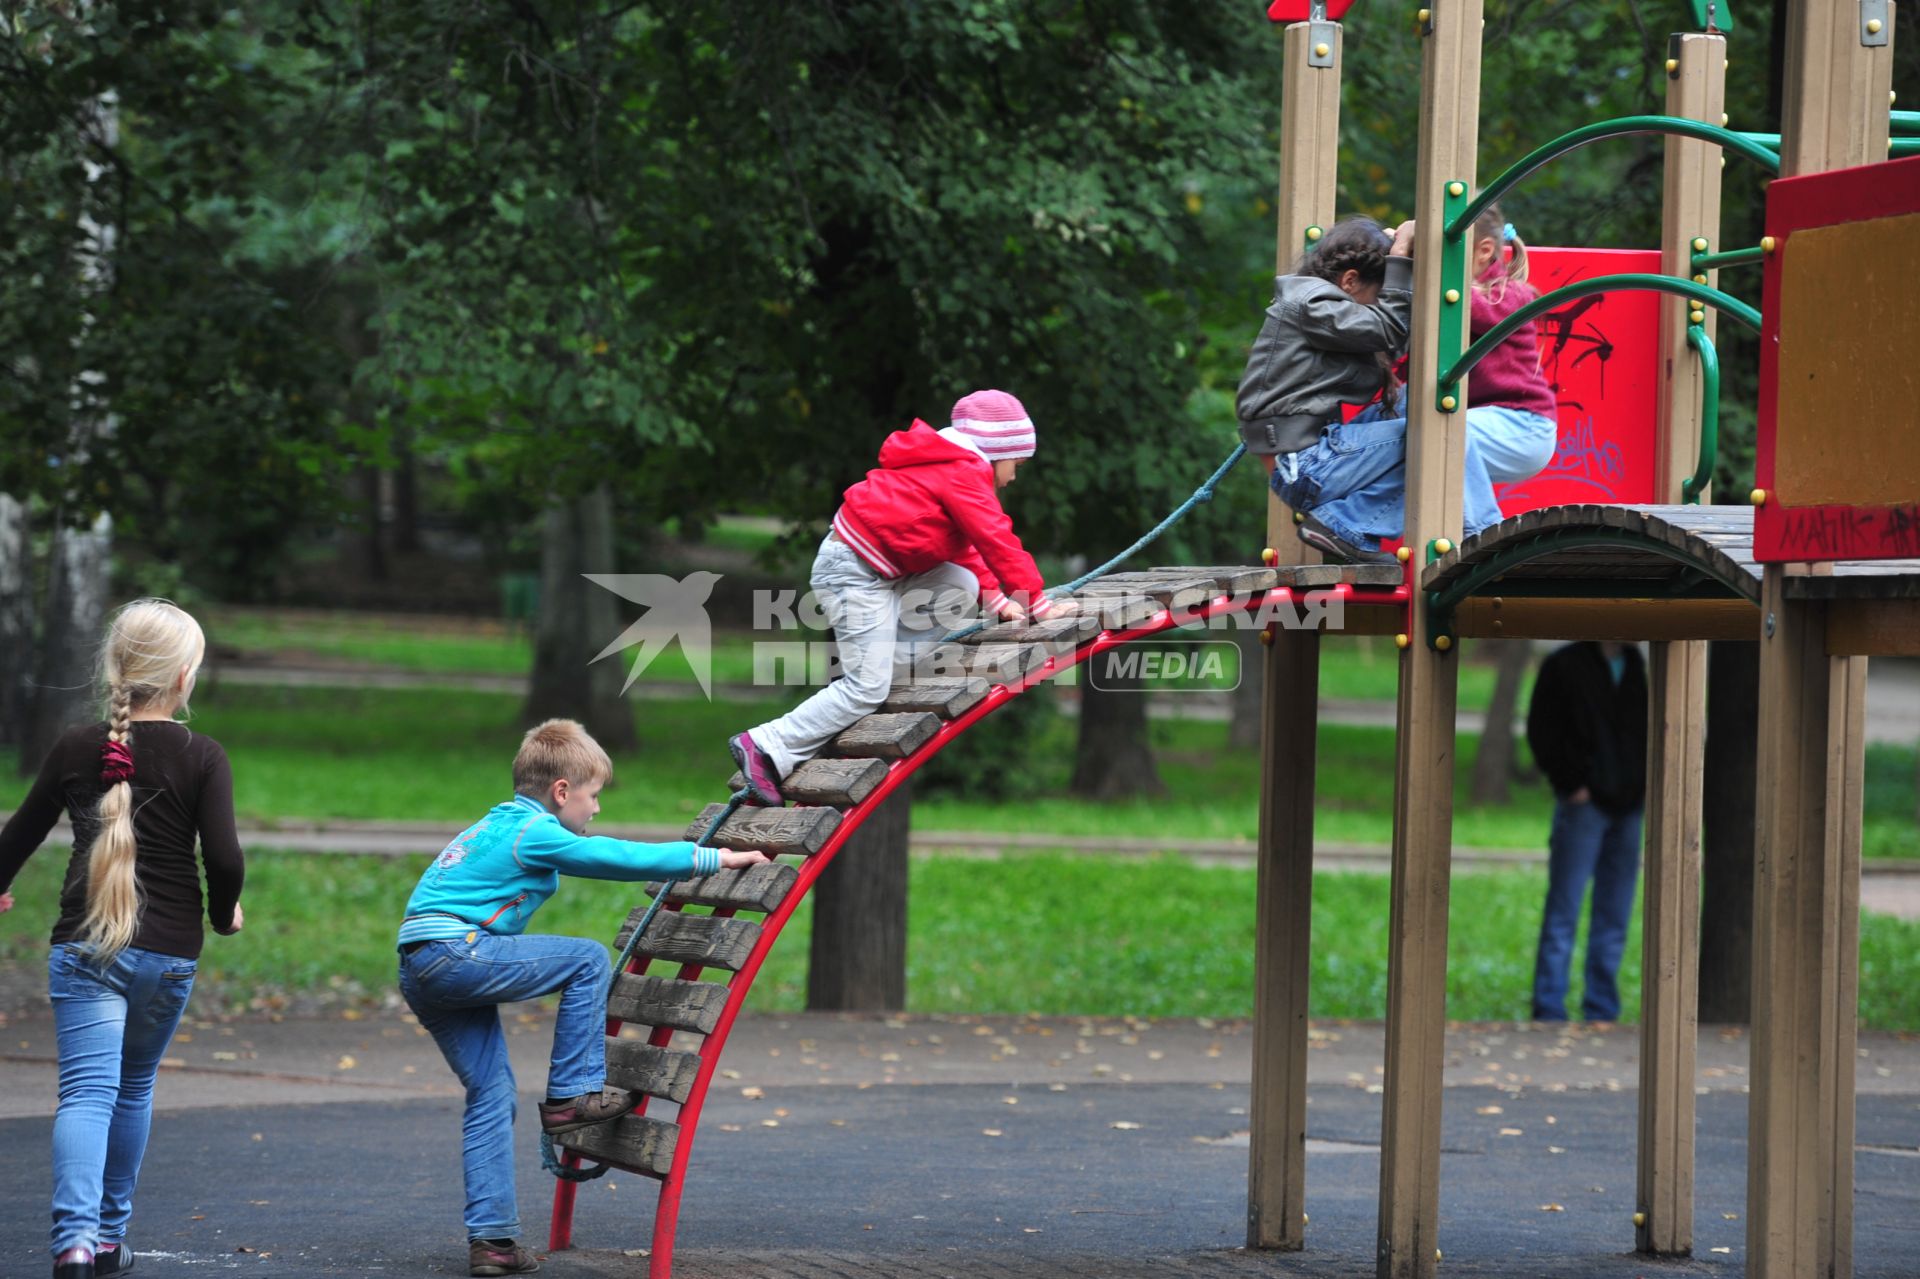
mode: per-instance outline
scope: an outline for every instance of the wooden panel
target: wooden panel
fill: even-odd
[[[1757,606],[1743,599],[1705,600],[1623,599],[1563,599],[1487,596],[1467,598],[1455,611],[1455,634],[1465,637],[1582,640],[1757,640],[1761,618]]]
[[[1091,638],[1101,630],[1101,619],[1095,614],[1077,613],[1069,617],[1048,619],[1041,622],[1007,622],[984,628],[969,638],[968,642],[983,643],[1043,643],[1056,652],[1070,649]]]
[[[758,923],[741,919],[692,915],[663,909],[654,919],[635,951],[636,956],[735,971],[745,962],[761,931]],[[615,947],[624,947],[627,937],[644,909],[638,907],[623,925],[616,939]]]
[[[610,1123],[562,1134],[555,1138],[556,1145],[578,1153],[592,1162],[603,1162],[658,1178],[665,1178],[670,1172],[679,1130],[678,1125],[646,1116],[628,1115]]]
[[[1016,683],[1043,667],[1050,655],[1046,646],[1041,644],[984,644],[971,650],[965,667],[969,675],[995,683]]]
[[[1165,579],[1108,585],[1107,580],[1096,581],[1075,594],[1078,599],[1101,599],[1114,597],[1143,596],[1163,607],[1177,612],[1193,610],[1210,600],[1215,593],[1209,580],[1188,578],[1177,580]]]
[[[667,889],[670,903],[679,906],[691,904],[721,908],[744,909],[768,913],[778,907],[797,878],[797,869],[788,863],[773,862],[740,869],[723,869],[712,875],[677,882]],[[649,895],[657,895],[663,887],[658,882],[646,885]],[[807,812],[803,809],[789,809],[784,812]]]
[[[834,808],[823,806],[792,806],[777,809],[751,806],[744,806],[734,812],[707,842],[708,846],[744,850],[758,850],[773,854],[811,855],[821,849],[841,820],[841,814]],[[714,820],[724,809],[725,805],[709,804],[687,828],[686,839],[700,841]]]
[[[940,721],[937,716],[925,713],[908,712],[876,714],[866,717],[842,732],[830,743],[825,753],[834,757],[896,759],[905,758],[924,745],[939,731]]]
[[[1826,631],[1826,649],[1831,656],[1920,656],[1920,599],[1891,600],[1836,600],[1829,604]]]
[[[1636,1202],[1643,1216],[1635,1237],[1638,1250],[1657,1255],[1686,1255],[1692,1248],[1695,1157],[1695,1070],[1698,1027],[1698,959],[1707,646],[1703,643],[1654,643],[1649,664],[1650,725],[1647,779],[1645,883],[1643,897],[1643,986],[1640,1038],[1639,1130]],[[1758,637],[1757,617],[1748,618],[1748,635]]]
[[[1275,568],[1230,565],[1226,566],[1178,566],[1154,568],[1148,572],[1165,576],[1203,577],[1211,580],[1217,592],[1233,594],[1246,594],[1270,589],[1278,584],[1279,574]]]
[[[640,1041],[608,1036],[606,1044],[606,1064],[607,1084],[615,1088],[681,1103],[687,1100],[698,1072],[700,1059],[697,1053],[656,1046]]]
[[[890,712],[926,712],[935,714],[944,719],[952,719],[971,709],[984,699],[990,686],[987,680],[972,675],[954,678],[927,678],[893,686],[882,708]],[[788,782],[782,782],[783,794],[789,789]]]
[[[729,989],[720,983],[676,979],[650,974],[623,973],[616,976],[608,1004],[608,1016],[625,1023],[669,1028],[704,1034],[710,1033],[718,1023]]]
[[[805,805],[825,805],[848,808],[866,798],[885,777],[889,767],[884,761],[875,759],[816,759],[802,762],[780,782],[781,793],[789,803]],[[729,789],[736,792],[745,787],[745,778],[737,771],[728,782]]]
[[[1660,296],[1657,301],[1660,315],[1657,367],[1660,378],[1654,484],[1655,501],[1677,503],[1683,500],[1682,483],[1696,469],[1703,419],[1701,363],[1687,342],[1691,301],[1680,297]],[[1722,150],[1709,142],[1669,135],[1665,140],[1661,274],[1690,279],[1692,243],[1696,237],[1706,239],[1710,250],[1720,250]],[[1718,125],[1725,107],[1727,43],[1723,34],[1681,34],[1673,50],[1679,66],[1667,79],[1666,114]],[[1717,309],[1705,308],[1702,326],[1710,340],[1717,334]],[[1718,287],[1719,271],[1708,273],[1708,284]]]
[[[1144,595],[1113,596],[1096,594],[1088,597],[1074,596],[1083,612],[1096,618],[1103,629],[1114,631],[1128,630],[1143,624],[1163,610],[1156,601]]]

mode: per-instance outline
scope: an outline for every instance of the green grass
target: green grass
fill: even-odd
[[[1252,1011],[1255,911],[1254,874],[1246,869],[1196,867],[1182,859],[1109,862],[1083,856],[1040,854],[994,861],[931,857],[913,863],[909,933],[909,1008],[929,1012],[1245,1017]],[[268,853],[251,857],[246,894],[248,927],[235,939],[210,938],[201,964],[206,994],[236,1008],[280,992],[321,990],[343,999],[378,997],[393,985],[393,928],[425,860]],[[1538,871],[1458,874],[1452,880],[1448,1014],[1464,1021],[1525,1019],[1544,878]],[[1384,1014],[1388,918],[1387,881],[1382,875],[1322,874],[1314,879],[1312,1011],[1316,1017],[1376,1019]],[[1860,1024],[1869,1029],[1920,1029],[1920,925],[1869,915],[1861,923]],[[537,920],[540,930],[609,939],[638,894],[627,886],[569,880]],[[45,955],[43,922],[56,896],[63,857],[43,856],[30,861],[15,890],[20,902],[8,923],[36,921],[0,931],[0,962],[34,965]],[[750,1004],[765,1011],[802,1007],[809,913],[804,903],[757,981]],[[1639,940],[1636,918],[1621,975],[1627,1021],[1638,1016]]]
[[[514,697],[453,690],[294,689],[232,686],[208,690],[196,699],[194,727],[221,740],[235,761],[236,805],[243,820],[332,819],[428,820],[463,825],[502,797],[518,732]],[[1166,797],[1090,804],[1066,794],[1076,726],[1069,718],[1042,719],[1031,777],[1037,795],[1014,802],[947,797],[918,800],[914,819],[920,829],[1213,840],[1253,839],[1257,832],[1258,756],[1225,748],[1223,722],[1155,721],[1151,728]],[[719,797],[730,767],[723,744],[728,734],[786,709],[788,698],[747,703],[657,699],[635,703],[642,747],[616,757],[616,776],[603,801],[607,821],[678,825]],[[1386,843],[1391,839],[1393,733],[1386,729],[1321,725],[1314,828],[1324,841]],[[1466,794],[1479,737],[1463,733],[1457,740],[1455,840],[1462,847],[1543,848],[1552,802],[1544,784],[1515,785],[1507,807],[1474,807]],[[1914,814],[1915,751],[1877,745],[1868,750],[1864,847],[1869,857],[1920,857]],[[0,776],[0,808],[16,805],[28,782]]]

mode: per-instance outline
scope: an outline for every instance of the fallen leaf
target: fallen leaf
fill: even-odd
[[[1017,1105],[1019,1100],[1017,1096],[1009,1096],[1003,1097],[1003,1103],[1010,1106]]]
[[[740,1091],[742,1097],[749,1100],[758,1100],[764,1098],[764,1089],[759,1086],[745,1086]]]
[[[743,1131],[742,1125],[736,1124],[732,1124],[724,1123],[719,1125],[719,1130],[723,1132],[739,1132]]]
[[[1114,1121],[1109,1127],[1118,1130],[1136,1130],[1142,1127],[1138,1122],[1124,1121]]]
[[[829,1121],[831,1126],[840,1127],[846,1126],[847,1122],[845,1119],[833,1119]]]
[[[1040,1228],[1024,1227],[1022,1233],[1033,1234],[1041,1233]]]
[[[982,1135],[987,1137],[998,1138],[1004,1135],[1003,1130],[995,1128],[987,1128],[982,1130]]]
[[[354,1068],[358,1065],[356,1059],[350,1055],[343,1055],[339,1060],[336,1066],[337,1070],[349,1070]]]
[[[246,1254],[252,1254],[255,1250],[248,1246],[240,1245],[235,1248],[235,1253]]]
[[[637,1248],[623,1250],[623,1255],[636,1258],[644,1258],[650,1256],[650,1249]]]
[[[1477,1108],[1476,1113],[1480,1115],[1499,1115],[1503,1113],[1503,1107],[1496,1105],[1488,1105]]]
[[[231,1051],[217,1051],[212,1054],[212,1058],[217,1061],[238,1061],[238,1053]]]
[[[731,1080],[736,1080],[742,1077],[740,1070],[728,1068],[721,1071],[722,1077]]]
[[[1732,1250],[1731,1247],[1712,1247],[1709,1251],[1719,1254],[1730,1254]]]
[[[253,1142],[264,1142],[264,1133],[256,1132],[250,1135]]]
[[[1544,1212],[1565,1212],[1564,1206],[1558,1203],[1549,1203],[1540,1205],[1540,1210]]]
[[[788,1116],[790,1112],[787,1108],[776,1108],[774,1112],[773,1112],[775,1116],[784,1118]]]
[[[1560,1154],[1566,1152],[1566,1148],[1558,1146],[1550,1145],[1547,1149],[1550,1154]]]
[[[1722,1219],[1731,1221],[1740,1219],[1738,1213],[1725,1212]]]
[[[256,1199],[248,1201],[250,1205],[257,1206],[263,1206],[268,1205],[273,1201],[266,1199]]]
[[[770,1118],[760,1121],[762,1127],[779,1127],[779,1120]]]
[[[1506,1136],[1518,1136],[1523,1134],[1523,1129],[1516,1127],[1503,1127],[1499,1129],[1499,1135]]]

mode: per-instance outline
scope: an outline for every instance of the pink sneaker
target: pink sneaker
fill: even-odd
[[[746,780],[749,802],[760,806],[779,807],[785,804],[777,783],[777,777],[770,758],[753,741],[749,733],[742,733],[730,739],[728,745],[731,754]]]

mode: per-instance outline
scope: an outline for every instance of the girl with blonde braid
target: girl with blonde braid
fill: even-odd
[[[231,769],[219,744],[180,723],[206,646],[194,618],[166,600],[140,599],[121,608],[110,623],[100,662],[109,720],[71,729],[56,742],[26,799],[0,833],[0,913],[13,907],[7,887],[65,810],[72,822],[73,844],[49,955],[49,991],[55,1015],[59,1061],[59,1096],[53,1131],[52,1248],[55,1279],[91,1279],[132,1268],[126,1237],[135,1186],[147,1142],[156,1069],[187,1003],[203,941],[201,867],[206,877],[205,916],[218,934],[233,935],[243,926],[239,900],[245,868],[234,825]]]

